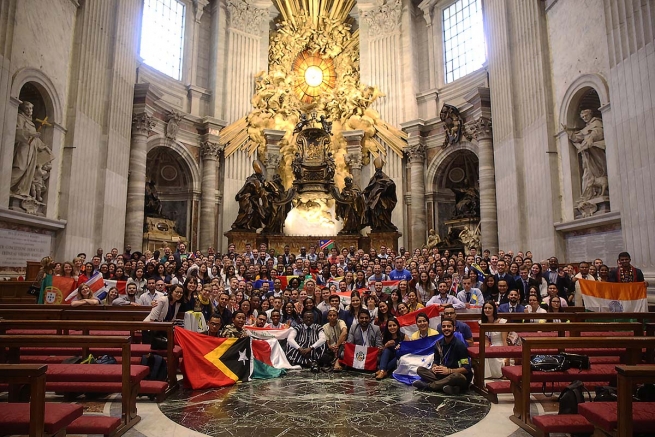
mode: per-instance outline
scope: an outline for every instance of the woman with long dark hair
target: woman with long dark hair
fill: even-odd
[[[394,318],[387,320],[386,329],[383,335],[383,348],[379,365],[379,369],[376,373],[376,380],[381,380],[385,378],[397,368],[397,359],[396,354],[401,342],[403,339],[403,335],[400,331],[400,327],[398,321]]]
[[[284,306],[282,310],[282,315],[281,322],[287,325],[288,327],[293,328],[302,324],[301,320],[296,313],[294,304],[291,302],[287,302]]]
[[[502,319],[498,318],[497,308],[494,301],[486,301],[483,306],[481,312],[481,319],[480,323],[506,323],[506,319]],[[501,358],[487,358],[485,364],[485,378],[502,378],[502,373],[501,368],[505,364],[505,360]],[[487,347],[500,346],[507,346],[507,340],[508,332],[487,332],[484,340]]]

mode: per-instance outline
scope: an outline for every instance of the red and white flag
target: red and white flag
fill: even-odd
[[[429,322],[429,327],[436,330],[438,326],[441,322],[441,318],[440,314],[442,310],[442,307],[438,305],[430,305],[430,306],[414,311],[402,316],[397,317],[401,332],[402,332],[409,336],[418,330],[416,323],[416,316],[420,313],[424,313],[428,316]]]
[[[358,370],[375,371],[377,368],[377,356],[379,352],[379,349],[375,347],[370,347],[355,345],[351,343],[345,343],[344,348],[344,357],[340,361],[341,364]]]

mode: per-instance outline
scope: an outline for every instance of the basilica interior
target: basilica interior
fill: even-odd
[[[563,264],[600,258],[613,265],[618,253],[627,250],[650,284],[649,299],[655,301],[655,55],[655,1],[642,0],[0,0],[0,278],[25,274],[25,263],[48,255],[64,260],[100,247],[152,251],[185,243],[190,250],[225,252],[231,243],[241,252],[247,243],[265,243],[278,251],[288,244],[295,252],[309,240],[332,239],[340,246],[407,248],[435,247],[452,250],[531,251],[536,261],[556,255]],[[216,435],[224,423],[183,421],[191,394],[184,392],[161,408],[145,403],[142,420],[129,434],[155,436],[174,426],[175,435]],[[462,401],[475,420],[453,424],[441,416],[443,435],[527,435],[510,422],[511,404],[491,405],[473,397]],[[417,407],[401,393],[373,391],[393,403],[408,403],[407,416]],[[364,384],[329,380],[354,392],[369,390]],[[327,435],[351,435],[347,422],[339,429],[320,428]],[[236,434],[267,433],[243,426]],[[361,434],[385,435],[371,428]]]

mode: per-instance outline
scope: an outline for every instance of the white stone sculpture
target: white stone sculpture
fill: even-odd
[[[48,146],[40,139],[41,135],[40,129],[36,128],[32,119],[33,111],[33,104],[26,101],[20,104],[17,120],[11,179],[11,196],[19,200],[35,200],[43,203],[43,197],[46,191],[46,183],[51,167],[50,163],[54,158]],[[27,212],[39,213],[44,211],[36,211],[33,207],[27,208],[19,207]],[[48,125],[46,116],[41,122],[41,126]],[[16,205],[12,201],[12,206]]]

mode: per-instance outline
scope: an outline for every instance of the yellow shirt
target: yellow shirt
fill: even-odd
[[[428,328],[427,337],[439,335],[439,333],[437,330],[430,328]],[[421,338],[425,338],[420,336],[420,331],[417,330],[417,331],[413,333],[410,337],[410,340],[416,340]]]

